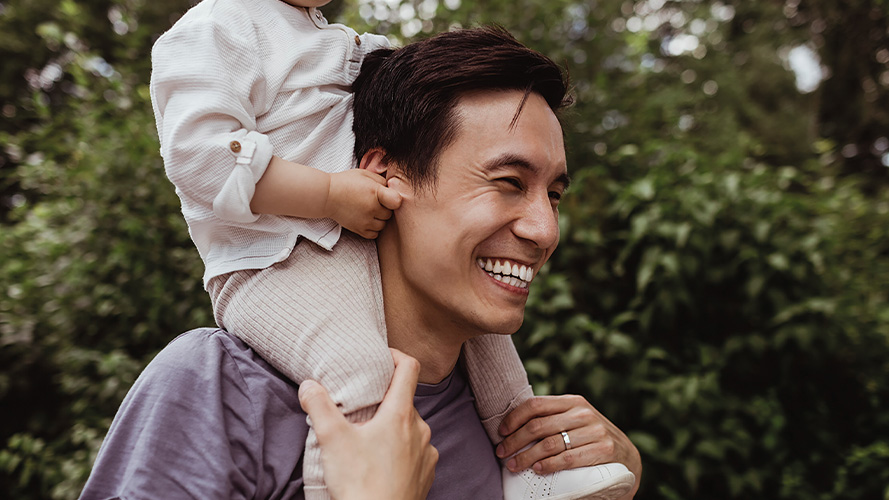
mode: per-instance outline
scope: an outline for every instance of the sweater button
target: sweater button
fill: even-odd
[[[362,42],[361,41],[360,37],[357,34],[354,38],[355,42],[357,46],[360,46]]]
[[[242,147],[239,141],[231,141],[230,144],[230,148],[232,152],[238,153],[241,151]]]

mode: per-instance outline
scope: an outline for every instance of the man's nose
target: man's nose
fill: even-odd
[[[533,241],[538,248],[547,249],[554,247],[559,241],[558,211],[554,209],[547,192],[541,195],[526,199],[517,219],[514,224],[514,233],[520,238]]]

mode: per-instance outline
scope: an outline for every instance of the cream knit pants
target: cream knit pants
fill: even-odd
[[[299,243],[287,259],[266,269],[238,271],[210,279],[208,286],[217,323],[247,343],[275,368],[298,384],[307,379],[315,380],[322,384],[350,422],[370,420],[387,389],[393,372],[393,362],[387,344],[380,274],[375,243],[344,230],[333,250],[327,251],[306,240]],[[520,403],[532,395],[526,374],[509,335],[486,335],[469,341],[464,348],[464,356],[479,415],[490,438],[495,444],[502,440],[497,431],[502,418]],[[317,438],[309,422],[310,428],[303,459],[303,476],[307,500],[329,499],[324,483]]]

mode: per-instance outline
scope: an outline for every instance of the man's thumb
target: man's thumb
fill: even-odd
[[[309,416],[319,440],[323,444],[326,440],[327,436],[337,432],[340,426],[348,423],[335,404],[330,398],[326,390],[317,382],[310,380],[305,380],[299,387],[298,394],[301,407]]]

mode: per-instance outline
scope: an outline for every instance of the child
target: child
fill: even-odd
[[[296,384],[312,378],[325,386],[350,422],[368,421],[387,390],[394,364],[387,346],[378,261],[372,240],[401,202],[400,195],[386,186],[383,178],[354,167],[350,85],[359,72],[365,54],[389,45],[382,35],[358,35],[348,27],[328,24],[317,8],[327,0],[205,0],[189,11],[154,47],[151,93],[167,174],[176,187],[189,230],[205,264],[204,280],[219,325],[242,339]],[[503,416],[532,395],[523,367],[508,336],[490,335],[469,342],[466,347],[467,368],[484,427],[495,444],[502,440],[497,431]],[[307,499],[326,498],[317,438],[311,429],[306,442],[303,475]],[[595,468],[577,468],[577,487],[587,487],[592,481],[583,471]],[[518,478],[504,470],[505,477]]]

